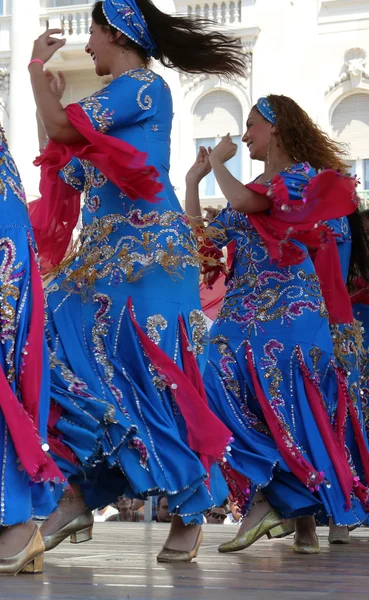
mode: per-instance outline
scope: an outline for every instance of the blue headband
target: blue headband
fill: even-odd
[[[274,125],[277,123],[277,116],[275,112],[272,108],[268,98],[264,97],[261,97],[257,102],[256,107],[257,105],[257,109],[262,116],[269,122]]]
[[[120,31],[131,40],[141,46],[145,51],[148,57],[155,56],[157,49],[155,44],[150,34],[146,23],[143,14],[134,0],[103,0],[103,11],[107,20],[111,26]]]

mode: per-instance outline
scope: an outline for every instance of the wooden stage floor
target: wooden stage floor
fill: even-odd
[[[271,542],[264,538],[249,549],[238,553],[220,555],[216,550],[218,544],[232,537],[236,531],[233,525],[208,525],[205,530],[204,542],[196,561],[190,564],[174,565],[158,565],[155,558],[166,536],[167,524],[95,523],[93,542],[73,545],[66,541],[57,548],[46,555],[43,575],[0,576],[0,600],[7,600],[126,600],[270,600],[369,600],[369,527],[354,531],[350,546],[328,546],[326,528],[319,529],[322,551],[318,556],[295,556],[291,550],[292,537]]]

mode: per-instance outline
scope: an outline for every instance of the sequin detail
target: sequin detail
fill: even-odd
[[[192,338],[194,355],[196,356],[204,353],[204,347],[209,341],[208,331],[207,326],[205,314],[200,310],[194,310],[190,312],[189,318],[189,322],[192,329]]]
[[[121,409],[127,418],[130,418],[126,408],[122,403],[123,399],[123,393],[113,384],[114,372],[114,368],[108,359],[105,345],[104,338],[108,336],[109,330],[113,323],[113,320],[109,314],[112,304],[111,298],[106,294],[94,294],[93,301],[100,304],[100,306],[95,314],[95,325],[92,329],[92,338],[94,345],[94,353],[97,363],[103,366],[106,383]],[[110,421],[114,420],[114,415],[110,412],[108,415]]]
[[[113,117],[115,111],[105,108],[104,110],[102,103],[108,100],[108,98],[110,91],[108,88],[97,92],[86,98],[79,103],[90,119],[95,120],[98,125],[98,131],[101,133],[107,133],[114,124]]]
[[[160,345],[161,338],[158,329],[159,327],[161,331],[167,330],[168,323],[166,319],[160,314],[156,314],[147,318],[146,329],[147,327],[147,335],[156,345]]]
[[[23,273],[18,271],[21,267],[21,263],[16,264],[16,248],[14,242],[9,238],[0,238],[0,253],[3,253],[3,258],[0,267],[0,319],[1,327],[0,340],[3,345],[8,341],[10,344],[6,357],[6,361],[8,368],[6,375],[8,382],[11,383],[15,380],[15,374],[14,353],[16,334],[16,310],[14,305],[20,296],[20,291],[16,284],[21,280]]]
[[[139,452],[140,458],[140,464],[144,469],[148,470],[148,466],[149,454],[148,450],[141,438],[135,437],[128,443],[128,448],[131,449],[136,450]]]
[[[144,92],[154,83],[158,76],[150,70],[135,70],[127,72],[126,75],[136,80],[142,82],[146,82],[140,88],[137,93],[136,99],[139,106],[142,110],[146,111],[151,109],[153,104],[153,100],[151,96],[147,94],[143,97]]]
[[[173,277],[179,277],[187,266],[198,267],[202,257],[198,254],[197,246],[187,219],[179,213],[172,211],[161,213],[154,211],[143,215],[140,209],[131,209],[127,215],[119,214],[106,215],[100,219],[93,217],[91,224],[83,227],[78,241],[72,253],[61,265],[58,272],[64,272],[75,261],[79,263],[66,277],[64,285],[73,284],[74,291],[85,291],[93,286],[98,279],[110,278],[111,283],[119,283],[123,281],[135,282],[150,270],[159,265]],[[120,231],[126,231],[129,225],[129,233],[120,236]]]
[[[66,183],[75,189],[79,191],[83,186],[82,181],[75,176],[75,172],[76,172],[75,166],[70,162],[62,169],[61,168],[61,172],[63,176]]]

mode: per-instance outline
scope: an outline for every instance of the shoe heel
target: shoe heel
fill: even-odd
[[[43,571],[43,560],[44,556],[42,555],[37,557],[36,557],[32,560],[26,565],[25,565],[21,571],[21,573],[30,573],[35,574],[44,572]]]
[[[269,540],[273,538],[272,534],[271,534],[269,530],[266,534],[266,535]]]
[[[79,531],[72,534],[71,534],[70,538],[70,542],[74,544],[82,543],[83,542],[90,541],[92,538],[92,534],[93,528],[89,527],[87,528]]]

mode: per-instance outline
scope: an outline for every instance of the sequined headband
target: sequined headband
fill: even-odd
[[[272,108],[268,98],[264,97],[263,97],[258,100],[256,105],[259,112],[267,121],[274,125],[276,124],[277,120],[277,116],[275,112]]]
[[[120,31],[131,40],[139,45],[145,50],[147,57],[155,56],[157,52],[157,48],[151,36],[143,14],[134,0],[103,0],[103,11],[107,20],[111,26]]]

